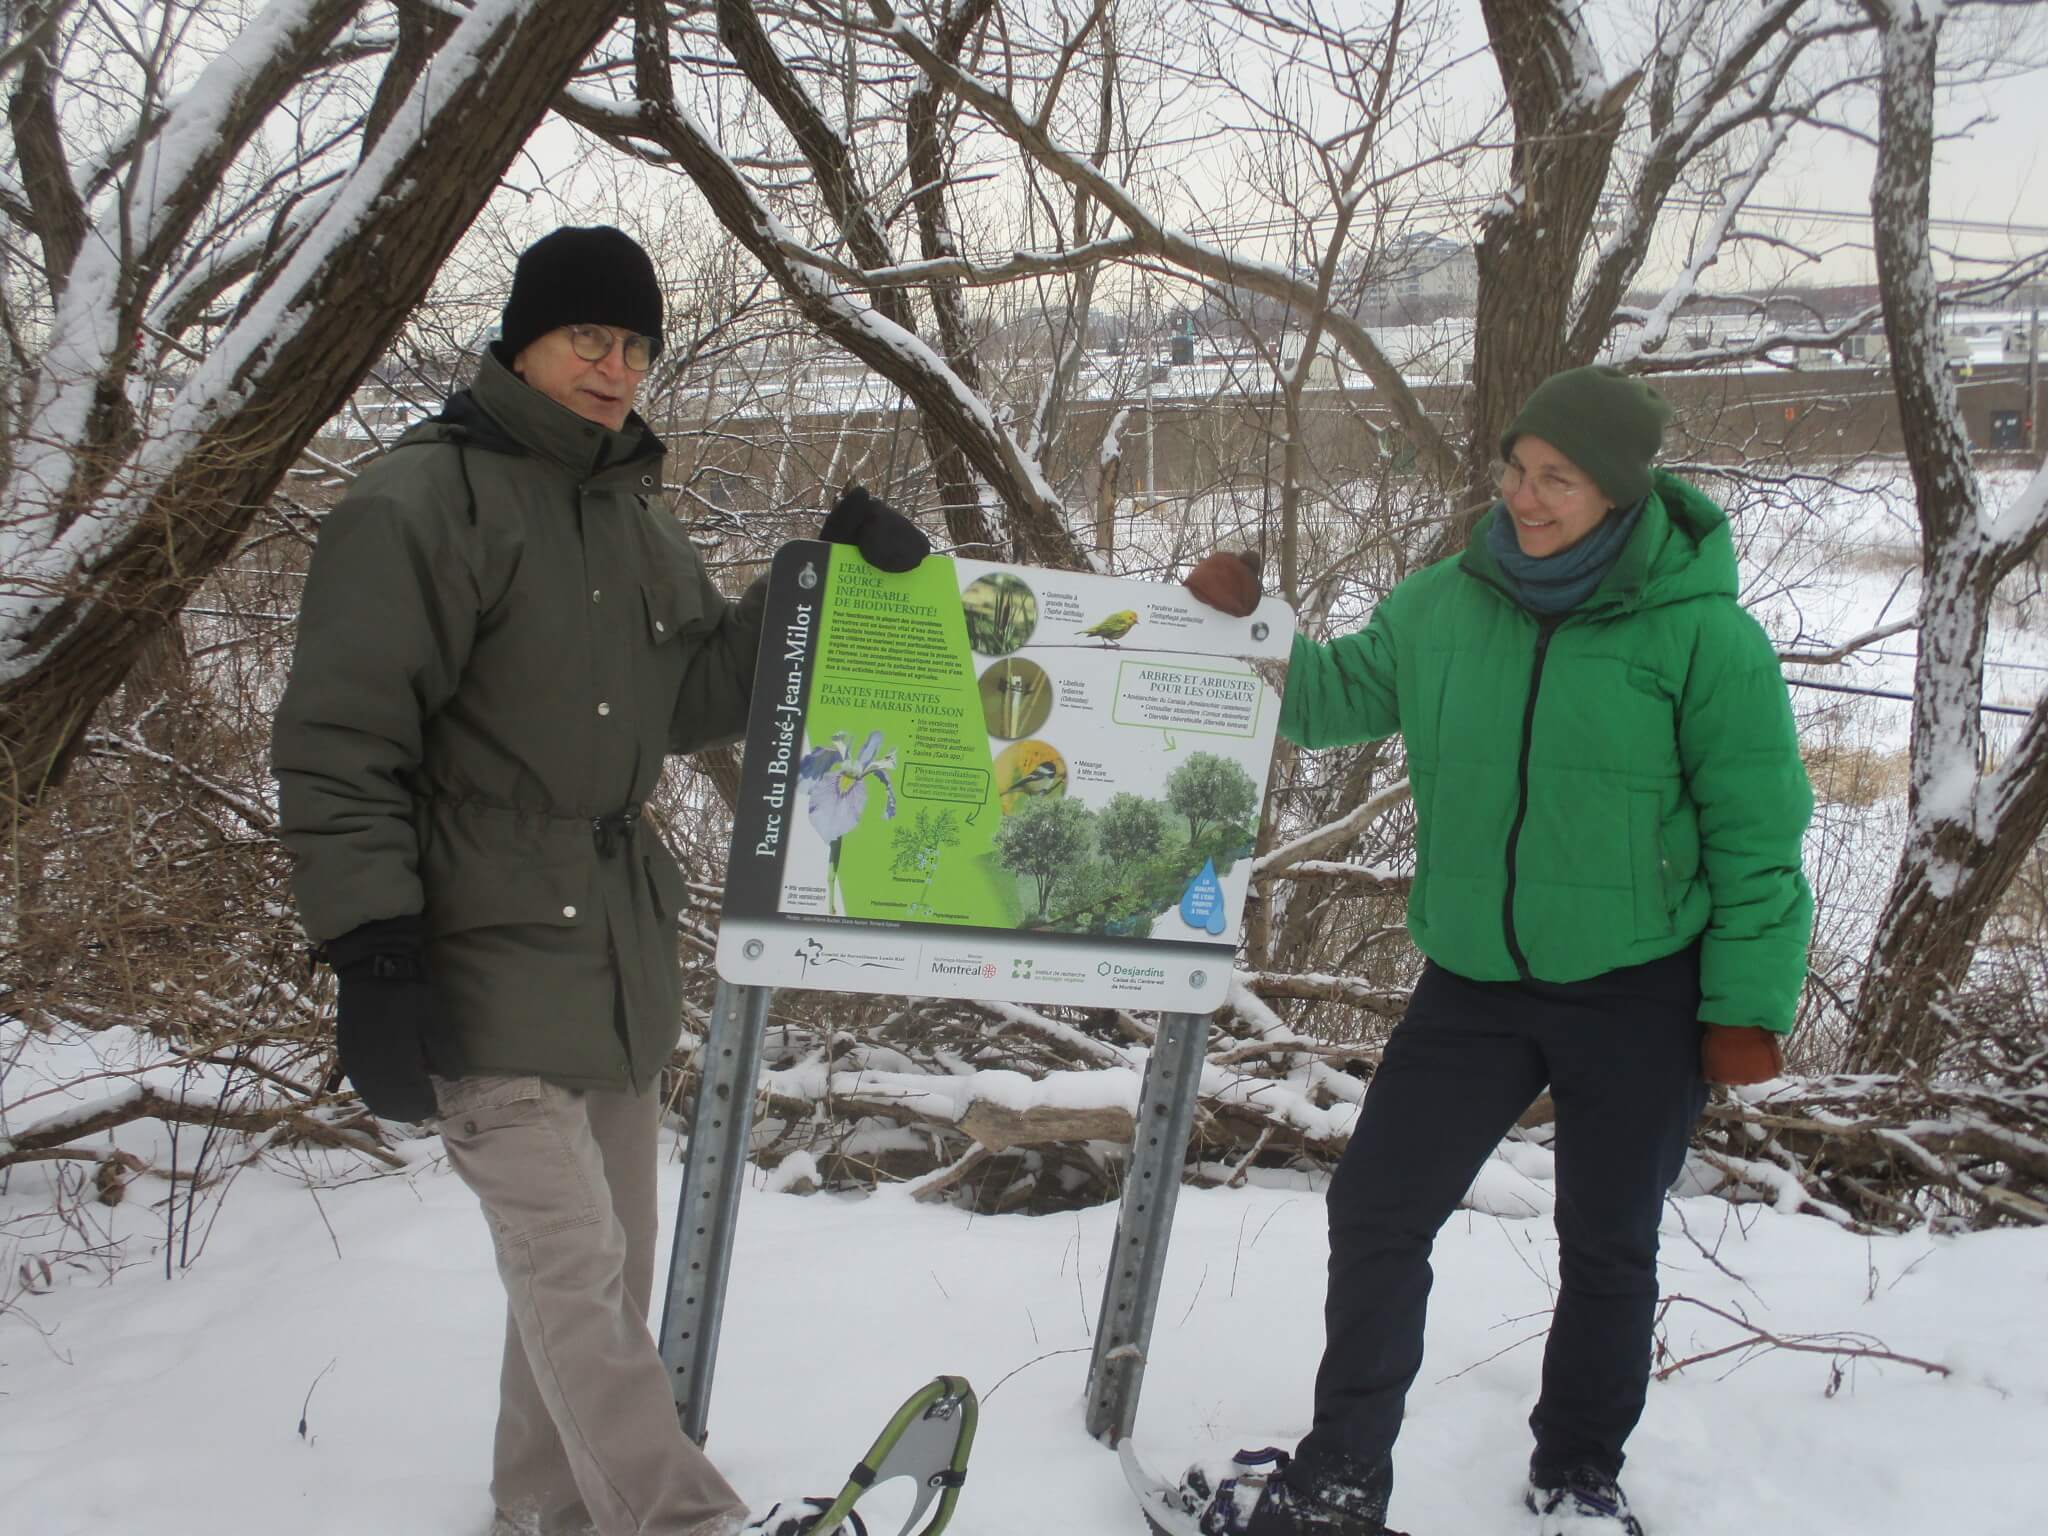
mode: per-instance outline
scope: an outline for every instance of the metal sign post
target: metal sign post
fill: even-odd
[[[1132,1154],[1095,1339],[1087,1390],[1086,1431],[1111,1446],[1130,1435],[1135,1419],[1185,1157],[1200,1087],[1209,1023],[1207,1014],[1165,1013],[1162,1018],[1142,1087]]]
[[[707,1436],[709,1401],[739,1201],[744,1186],[749,1136],[771,989],[737,986],[721,981],[717,986],[712,1017],[700,1058],[700,1073],[674,1234],[665,1308],[659,1338],[661,1358],[670,1370],[672,1393],[683,1430],[700,1446]]]

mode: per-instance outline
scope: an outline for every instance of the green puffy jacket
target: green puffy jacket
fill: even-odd
[[[294,890],[307,934],[321,943],[370,920],[422,913],[443,1025],[426,1044],[441,1073],[531,1073],[571,1087],[645,1086],[672,1051],[681,1023],[675,923],[686,898],[680,870],[648,822],[631,815],[653,792],[666,756],[737,738],[746,723],[760,630],[760,593],[728,606],[677,521],[645,501],[659,490],[663,447],[635,416],[617,433],[583,420],[486,357],[472,387],[363,473],[323,525],[305,590],[297,651],[272,737],[284,842],[295,857]]]
[[[1691,484],[1659,471],[1638,526],[1596,592],[1572,612],[1541,621],[1517,602],[1483,540],[1401,582],[1377,608],[1367,629],[1323,645],[1296,637],[1280,729],[1291,740],[1312,748],[1403,735],[1417,818],[1417,863],[1407,921],[1417,947],[1441,966],[1468,979],[1574,981],[1664,956],[1701,939],[1704,1022],[1790,1031],[1805,972],[1813,899],[1801,867],[1801,839],[1813,807],[1782,676],[1770,640],[1736,600],[1736,562],[1724,513]]]

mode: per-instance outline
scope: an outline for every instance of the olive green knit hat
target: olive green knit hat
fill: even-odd
[[[1651,488],[1650,464],[1660,448],[1664,426],[1672,416],[1671,406],[1653,387],[1611,366],[1595,365],[1559,372],[1539,384],[1500,439],[1500,453],[1507,458],[1516,439],[1525,434],[1545,440],[1591,477],[1618,508],[1628,508],[1644,498]]]

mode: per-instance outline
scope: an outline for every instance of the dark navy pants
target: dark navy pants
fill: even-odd
[[[1429,964],[1391,1038],[1327,1197],[1330,1234],[1325,1353],[1316,1380],[1313,1427],[1296,1454],[1305,1471],[1344,1480],[1386,1477],[1407,1391],[1421,1364],[1433,1240],[1497,1144],[1547,1084],[1555,1103],[1555,1180],[1560,1282],[1532,1424],[1538,1474],[1585,1466],[1615,1476],[1646,1396],[1657,1282],[1657,1237],[1664,1196],[1680,1170],[1692,1128],[1706,1100],[1699,1062],[1697,947],[1577,983],[1477,983]]]

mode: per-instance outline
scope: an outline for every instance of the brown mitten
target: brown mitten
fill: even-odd
[[[1253,551],[1230,552],[1214,551],[1198,561],[1182,584],[1204,603],[1232,616],[1247,616],[1256,608],[1262,596],[1260,557]]]
[[[1701,1053],[1703,1075],[1708,1084],[1747,1085],[1766,1081],[1780,1074],[1783,1067],[1783,1054],[1779,1036],[1774,1032],[1758,1027],[1704,1024]]]

